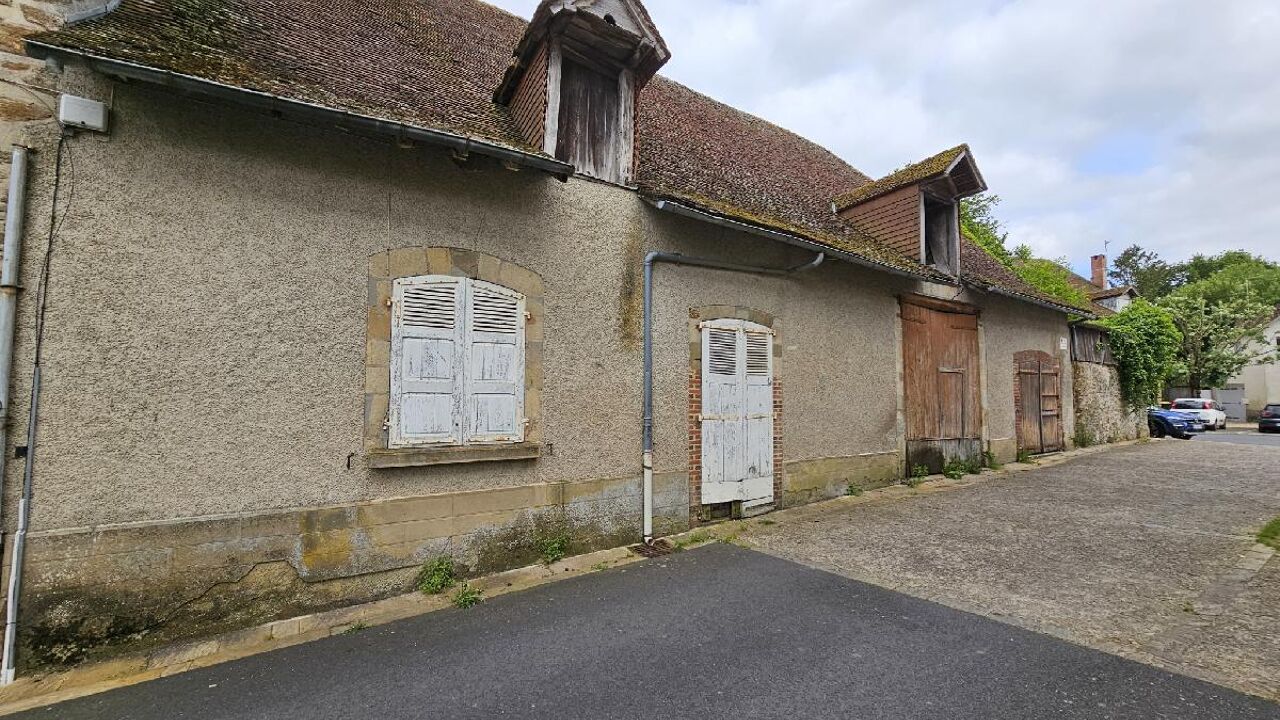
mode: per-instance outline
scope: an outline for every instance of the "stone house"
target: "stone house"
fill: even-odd
[[[1091,314],[1037,293],[959,235],[958,201],[987,187],[971,150],[963,145],[875,181],[818,145],[657,75],[671,51],[639,1],[543,2],[530,23],[476,0],[167,0],[13,3],[5,6],[3,137],[13,146],[6,246],[17,274],[4,293],[17,299],[3,477],[4,576],[23,580],[9,627],[19,671],[64,665],[408,591],[421,563],[448,554],[475,573],[535,562],[548,539],[566,539],[576,551],[638,542],[724,517],[749,515],[899,481],[917,467],[1065,448],[1076,433],[1068,317]]]

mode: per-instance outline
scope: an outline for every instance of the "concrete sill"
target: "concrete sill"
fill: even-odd
[[[541,456],[542,445],[538,443],[521,443],[509,445],[436,447],[432,448],[413,448],[378,450],[367,452],[366,457],[368,467],[374,469],[387,469],[490,462],[534,460]]]

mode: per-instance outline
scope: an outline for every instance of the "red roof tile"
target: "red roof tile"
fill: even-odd
[[[451,133],[545,157],[523,139],[507,109],[492,100],[528,23],[479,0],[123,0],[118,9],[103,17],[30,38],[35,50],[48,47],[119,61],[346,112]],[[946,280],[941,273],[888,249],[835,217],[831,198],[868,185],[870,179],[826,149],[770,123],[717,102],[659,76],[644,89],[637,107],[637,185],[645,195],[679,200],[700,209],[763,227],[790,233],[873,262],[934,280]],[[929,169],[963,147],[911,167]],[[983,282],[1006,284],[1009,278],[993,280],[988,273]]]

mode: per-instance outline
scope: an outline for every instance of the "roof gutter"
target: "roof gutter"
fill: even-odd
[[[860,266],[915,280],[924,280],[941,284],[959,285],[954,281],[945,281],[928,278],[821,244],[799,236],[753,225],[720,215],[704,211],[675,201],[645,197],[645,201],[659,210],[724,227],[782,242],[814,252],[818,252]]]
[[[482,140],[396,121],[369,116],[212,81],[192,76],[51,45],[32,40],[26,40],[27,53],[38,59],[80,59],[99,72],[215,98],[258,109],[270,110],[390,137],[402,138],[450,148],[463,155],[473,152],[506,162],[547,172],[563,180],[574,174],[572,165],[546,156],[522,151]]]

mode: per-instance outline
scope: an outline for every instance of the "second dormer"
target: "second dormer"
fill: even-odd
[[[634,166],[635,101],[640,90],[670,58],[670,53],[644,7],[637,0],[542,0],[516,50],[513,60],[494,99],[509,108],[521,133],[531,145],[574,166],[578,174],[621,185],[631,185]]]
[[[906,256],[954,276],[960,273],[960,232],[959,201],[985,191],[987,186],[967,145],[962,145],[901,169],[887,176],[835,198],[833,205],[840,217],[878,242]]]

